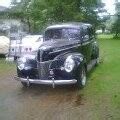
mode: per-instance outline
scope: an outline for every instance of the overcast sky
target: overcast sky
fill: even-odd
[[[10,4],[11,0],[0,0],[0,5],[3,6],[8,7]]]
[[[114,14],[115,12],[115,5],[114,4],[115,0],[102,0],[105,4],[106,2],[106,7],[105,7],[108,11],[110,14]]]
[[[107,9],[109,13],[114,14],[115,11],[114,6],[115,5],[113,5],[115,0],[102,0],[105,4],[106,2],[106,9]],[[10,1],[12,0],[0,0],[0,5],[8,7],[10,5]]]

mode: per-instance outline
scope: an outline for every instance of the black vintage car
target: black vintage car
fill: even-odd
[[[28,86],[33,83],[38,84],[43,84],[52,85],[54,88],[56,84],[57,85],[70,84],[75,84],[79,87],[84,87],[86,83],[86,74],[92,67],[94,65],[98,64],[99,56],[99,50],[95,35],[94,29],[93,29],[92,25],[84,23],[67,23],[63,24],[60,24],[54,25],[47,27],[44,33],[44,41],[43,43],[39,48],[36,55],[28,55],[24,56],[19,59],[18,58],[17,69],[17,77],[15,77],[16,80],[20,80],[21,82],[24,86]]]

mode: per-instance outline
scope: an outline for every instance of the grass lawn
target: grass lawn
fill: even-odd
[[[4,75],[2,74],[7,74],[7,73],[12,71],[15,70],[15,64],[11,63],[13,62],[8,62],[4,60],[6,59],[0,58],[0,76]]]
[[[120,120],[120,38],[119,40],[115,40],[109,35],[101,35],[97,38],[99,38],[100,52],[101,61],[100,65],[93,70],[90,75],[89,78],[87,86],[81,91],[80,90],[80,94],[83,94],[88,103],[92,106],[90,110],[94,114],[93,119],[94,120],[98,120],[96,119],[103,120]]]

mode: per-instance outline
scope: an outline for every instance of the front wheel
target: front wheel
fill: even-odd
[[[21,82],[22,85],[24,85],[22,86],[26,88],[30,86],[25,82]]]
[[[86,84],[87,79],[86,74],[86,70],[84,66],[83,66],[80,71],[78,76],[77,83],[77,87],[79,88],[83,88]]]
[[[96,60],[95,66],[98,66],[100,62],[100,58],[98,57]]]

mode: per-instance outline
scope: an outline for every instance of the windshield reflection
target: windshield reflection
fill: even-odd
[[[52,40],[64,39],[71,40],[79,40],[80,38],[80,30],[79,29],[69,28],[66,28],[62,29],[50,29],[45,32],[45,41]]]

